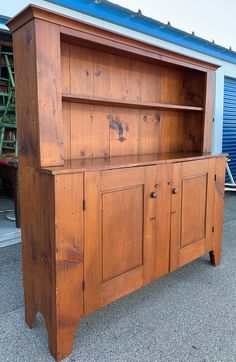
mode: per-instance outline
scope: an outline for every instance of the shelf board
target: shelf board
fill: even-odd
[[[203,107],[190,106],[184,105],[180,105],[165,103],[140,102],[135,101],[119,100],[115,100],[107,98],[78,95],[67,94],[63,93],[62,96],[62,100],[74,103],[93,104],[97,105],[112,106],[131,108],[146,109],[161,109],[168,110],[191,111],[203,111]]]
[[[141,154],[121,156],[116,156],[104,158],[93,158],[85,159],[69,160],[65,160],[64,166],[58,166],[41,168],[40,171],[44,173],[55,174],[73,173],[91,171],[96,171],[133,167],[147,166],[154,165],[162,163],[168,163],[186,161],[207,158],[211,157],[211,153],[184,152],[177,153],[170,153],[148,154]]]

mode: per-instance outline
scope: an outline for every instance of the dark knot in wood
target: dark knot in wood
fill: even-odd
[[[121,142],[123,142],[127,139],[124,136],[124,126],[120,121],[116,119],[111,115],[108,116],[110,127],[110,128],[116,130],[118,133],[120,143]],[[127,124],[125,127],[126,132],[127,131],[129,131],[129,128]]]

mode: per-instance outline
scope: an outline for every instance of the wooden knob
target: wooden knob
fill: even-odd
[[[151,198],[157,198],[157,192],[151,192]]]
[[[177,188],[173,188],[172,191],[173,194],[178,194],[178,189]]]

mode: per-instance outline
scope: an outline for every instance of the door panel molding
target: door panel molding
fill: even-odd
[[[86,287],[84,291],[84,315],[89,314],[93,311],[148,283],[154,279],[155,247],[156,198],[151,197],[156,188],[157,180],[157,166],[152,166],[138,168],[85,173],[84,189],[86,202],[86,209],[84,213],[84,274]],[[114,226],[114,218],[120,219]],[[112,247],[115,252],[112,256]],[[119,262],[116,263],[115,256]]]
[[[181,216],[180,239],[180,248],[185,247],[206,237],[206,224],[207,202],[207,194],[208,174],[204,174],[193,177],[183,178],[181,181]],[[193,188],[195,193],[198,192],[197,198],[195,198],[194,202],[194,206],[195,207],[191,208],[190,199],[189,195]],[[200,230],[196,228],[196,221],[203,225],[198,225],[201,230],[202,228],[202,235]],[[201,178],[204,184],[197,185]],[[186,187],[186,183],[190,183],[190,185]],[[204,189],[200,190],[202,185]],[[196,207],[199,206],[200,210]],[[200,217],[198,218],[198,213]],[[194,181],[196,184],[194,185]]]
[[[214,194],[215,182],[214,178],[215,172],[215,158],[210,159],[186,162],[173,164],[172,169],[172,178],[173,186],[178,192],[172,195],[171,212],[171,245],[170,270],[173,271],[189,262],[210,251],[213,236],[212,233],[214,205]],[[205,181],[202,179],[205,175]],[[203,203],[200,202],[203,197]],[[204,216],[204,220],[200,219]],[[197,226],[196,222],[200,223]],[[185,189],[187,184],[187,190]]]
[[[144,231],[144,212],[143,208],[144,202],[144,189],[143,185],[136,186],[137,185],[124,189],[103,193],[101,195],[102,213],[101,217],[102,231],[102,282],[109,280],[137,267],[143,265]],[[131,211],[133,207],[135,213]]]

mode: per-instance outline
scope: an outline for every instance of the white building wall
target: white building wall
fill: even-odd
[[[9,0],[1,5],[0,11],[2,15],[13,16],[29,4],[32,3],[52,10],[87,22],[104,28],[110,30],[126,35],[169,50],[192,57],[219,65],[220,67],[216,72],[216,82],[215,115],[214,120],[215,118],[213,133],[213,152],[218,153],[222,152],[222,139],[223,117],[223,107],[224,85],[224,77],[226,76],[236,78],[236,65],[222,61],[213,57],[188,49],[181,46],[164,41],[142,33],[101,20],[60,6],[55,5],[43,0],[33,0],[29,1],[25,0]]]

